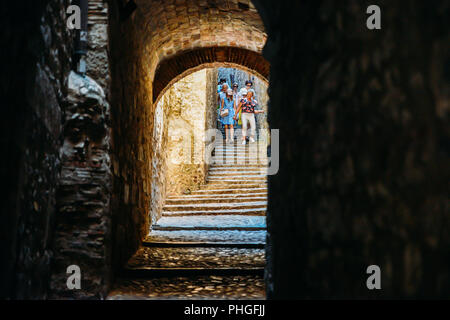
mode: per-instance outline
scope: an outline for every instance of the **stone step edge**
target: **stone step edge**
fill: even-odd
[[[202,210],[206,211],[209,209],[242,209],[263,208],[267,208],[268,201],[258,201],[252,202],[249,201],[245,202],[211,202],[207,203],[207,202],[196,203],[174,204],[167,204],[163,206],[163,211],[175,211],[172,209],[180,209],[184,208],[188,211],[194,211],[198,210],[198,211]]]
[[[162,212],[174,212],[174,208],[178,212],[183,212],[190,213],[208,211],[224,212],[228,212],[231,214],[234,212],[238,213],[247,212],[252,212],[258,210],[267,210],[267,201],[264,200],[265,204],[254,204],[250,205],[245,202],[229,202],[217,204],[218,203],[203,203],[208,206],[203,206],[202,203],[186,204],[174,204],[166,205],[170,207],[163,208]],[[224,206],[222,205],[227,204]],[[185,210],[182,209],[185,208]]]
[[[192,204],[197,203],[227,203],[246,202],[250,202],[267,201],[268,196],[254,197],[250,197],[246,196],[244,197],[239,197],[231,198],[233,197],[224,198],[226,197],[220,198],[221,197],[199,198],[192,198],[172,199],[168,199],[165,201],[165,205],[172,205],[192,203]]]
[[[118,277],[131,278],[141,278],[139,279],[170,277],[178,277],[204,275],[230,276],[249,275],[255,275],[264,276],[264,267],[240,268],[236,267],[226,268],[222,267],[218,268],[217,267],[205,268],[138,268],[132,268],[124,267],[119,273]]]
[[[196,193],[193,192],[191,195],[224,195],[239,194],[243,192],[247,192],[245,193],[250,194],[256,193],[258,192],[257,188],[253,189],[244,188],[228,189],[224,189],[213,189],[209,190],[195,191]]]
[[[195,193],[193,192],[198,192],[195,194],[203,194],[212,191],[222,191],[220,192],[226,191],[230,191],[241,192],[245,190],[248,191],[257,191],[266,190],[267,192],[268,188],[266,187],[261,187],[257,188],[249,188],[231,189],[209,189],[193,190],[191,194],[187,194],[184,196],[188,196],[190,195]]]
[[[237,182],[230,180],[229,181],[223,180],[214,180],[209,183],[205,185],[201,185],[202,188],[205,188],[213,186],[222,186],[237,187],[246,188],[244,187],[251,188],[260,188],[267,187],[267,181],[249,181],[245,183],[243,182]]]
[[[165,226],[153,225],[150,232],[153,231],[265,231],[268,229],[265,227],[244,227],[236,226],[222,227],[192,226]]]
[[[163,211],[161,217],[168,216],[178,215],[185,216],[190,216],[213,215],[226,215],[247,216],[251,216],[255,213],[263,213],[264,216],[267,211],[267,207],[262,208],[256,208],[236,209],[220,210],[222,209],[216,210],[193,210]]]
[[[246,198],[250,198],[263,197],[267,198],[267,194],[265,193],[251,193],[253,194],[235,195],[234,197],[229,195],[222,195],[224,196],[216,195],[207,195],[205,196],[197,195],[188,194],[190,195],[167,196],[166,201],[179,200],[190,200],[211,199],[222,199],[220,200],[229,199],[233,199],[241,197]],[[216,197],[218,198],[213,198]]]
[[[183,241],[169,241],[165,242],[159,241],[150,241],[146,240],[141,244],[145,247],[158,248],[223,248],[258,249],[265,249],[265,243],[259,242],[253,242],[249,243],[243,242],[206,242],[197,241],[193,242]]]
[[[262,210],[267,211],[267,204],[263,205],[252,205],[244,206],[246,205],[234,206],[225,206],[221,205],[211,206],[206,206],[206,204],[202,204],[204,205],[199,205],[197,206],[193,205],[189,206],[185,205],[173,205],[170,207],[164,206],[163,208],[163,212],[179,212],[212,211],[220,211],[228,209],[236,209],[234,210],[249,209]],[[241,203],[237,203],[235,204],[239,204]]]
[[[253,212],[236,213],[222,212],[206,211],[202,211],[198,213],[190,213],[177,211],[167,212],[163,212],[162,217],[177,217],[198,216],[224,216],[229,215],[250,216],[266,216],[266,211],[268,210],[263,209],[265,210],[257,210]]]
[[[268,178],[267,177],[266,175],[217,175],[213,174],[215,175],[208,175],[206,181],[217,181],[215,180],[224,181],[256,181],[264,181]],[[245,179],[246,180],[241,180],[241,179]]]

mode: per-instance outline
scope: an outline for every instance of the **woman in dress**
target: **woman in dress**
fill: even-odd
[[[222,122],[225,127],[226,143],[234,142],[234,119],[235,111],[234,106],[233,91],[232,89],[228,89],[226,93],[226,96],[223,98],[221,102],[221,106],[219,114],[222,115],[222,113],[226,110],[228,110],[228,114],[222,117],[221,115]]]
[[[251,89],[247,91],[247,96],[242,99],[239,104],[238,109],[236,112],[237,115],[242,109],[241,120],[242,118],[242,144],[245,145],[246,143],[246,136],[248,125],[250,124],[251,133],[250,136],[250,142],[255,142],[256,130],[255,114],[260,113],[264,113],[264,110],[255,110],[257,102],[254,98],[254,91],[255,90]]]

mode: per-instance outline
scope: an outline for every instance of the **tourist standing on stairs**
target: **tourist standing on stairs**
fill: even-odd
[[[217,93],[220,93],[222,90],[222,85],[227,81],[224,79],[220,79],[219,83],[218,84]]]
[[[220,108],[222,104],[222,101],[225,97],[226,99],[227,92],[229,88],[227,83],[223,83],[222,85],[222,89],[220,93],[219,94],[219,99],[220,103],[219,106]]]
[[[228,85],[225,81],[221,86],[221,90],[218,95],[218,100],[219,102],[217,110],[217,116],[218,122],[220,122],[222,126],[224,125],[222,120],[223,120],[220,115],[220,109],[222,105],[222,101],[226,98],[226,93],[228,89]]]
[[[255,92],[253,88],[253,81],[251,80],[247,80],[245,83],[245,88],[248,90],[246,91],[253,90],[253,97],[256,101],[257,99],[257,97]],[[255,128],[259,127],[258,126],[258,119],[255,115]]]
[[[255,90],[251,89],[247,91],[247,96],[240,101],[237,113],[239,113],[242,109],[242,144],[245,145],[246,143],[246,136],[248,125],[249,123],[250,125],[251,132],[250,137],[250,142],[255,142],[256,130],[255,113],[264,113],[264,110],[255,110],[257,102],[254,98],[254,91]],[[236,114],[234,118],[236,121]]]
[[[225,128],[226,143],[234,143],[234,121],[235,111],[234,107],[233,90],[228,88],[227,92],[226,97],[222,100],[219,114],[220,114],[222,118],[222,122]]]
[[[223,91],[223,84],[226,83],[226,80],[222,78],[222,80],[221,78],[218,84],[217,90],[218,98],[218,105],[217,103],[218,107],[217,108],[219,109],[221,105],[221,94]]]
[[[238,94],[237,99],[235,102],[235,108],[236,112],[235,112],[237,120],[237,125],[240,126],[242,125],[241,112],[242,111],[238,111],[239,104],[241,100],[247,96],[247,89],[245,88],[241,88]]]
[[[247,80],[245,83],[245,89],[248,91],[253,89],[253,82],[251,80]],[[254,99],[256,99],[256,95],[254,93]]]

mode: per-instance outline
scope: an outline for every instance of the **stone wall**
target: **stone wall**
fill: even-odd
[[[218,98],[217,93],[217,88],[218,68],[207,69],[206,80],[206,102],[207,106],[216,106]],[[205,127],[207,130],[212,129],[216,129],[217,127],[216,122],[217,124],[217,110],[213,107],[206,107],[205,123]],[[206,145],[212,141],[205,141]]]
[[[29,2],[13,1],[3,1],[0,5],[2,14],[0,40],[2,44],[2,67],[0,89],[2,98],[1,137],[1,180],[4,192],[1,203],[0,246],[0,298],[39,299],[47,297],[50,274],[50,262],[53,256],[52,243],[54,235],[56,194],[60,170],[60,154],[63,111],[66,92],[67,77],[71,66],[72,38],[65,25],[65,9],[70,1],[60,0],[49,1],[38,0]]]
[[[407,8],[402,1],[376,1],[382,9],[382,31],[371,31],[366,28],[366,9],[373,2],[356,0],[336,1],[281,1],[259,0],[254,2],[263,18],[269,38],[263,55],[271,62],[269,123],[272,128],[280,128],[280,172],[269,177],[267,294],[269,298],[447,298],[450,293],[450,271],[448,267],[450,256],[450,220],[448,203],[449,157],[448,104],[448,74],[438,67],[448,65],[449,41],[449,1],[436,1],[431,4],[421,1],[409,1]],[[382,290],[369,291],[366,286],[366,268],[371,264],[380,265]]]
[[[103,89],[107,99],[109,98],[110,80],[108,48],[108,0],[89,0],[88,17],[88,51],[86,59],[87,71],[87,75],[97,82]]]
[[[204,182],[206,173],[202,165],[203,164],[204,148],[203,142],[205,127],[206,97],[205,91],[206,85],[206,70],[201,70],[182,79],[173,85],[167,93],[170,111],[168,121],[168,144],[167,149],[169,162],[168,163],[168,175],[171,179],[167,185],[167,190],[169,194],[178,194],[188,192],[192,189],[197,189],[199,185]]]
[[[63,122],[64,141],[60,152],[62,166],[57,195],[57,205],[56,232],[53,245],[55,253],[52,270],[51,293],[52,298],[104,298],[111,280],[110,258],[111,238],[111,218],[110,203],[112,187],[110,155],[110,109],[103,90],[95,81],[88,77],[83,77],[71,71],[68,82],[68,94],[65,103]],[[66,271],[69,265],[79,265],[82,274],[81,283],[81,290],[68,290],[66,283],[68,275]]]
[[[166,189],[168,194],[175,194],[188,193],[199,188],[199,186],[205,182],[206,174],[208,169],[205,163],[205,129],[213,125],[207,122],[213,120],[210,108],[214,108],[214,105],[208,105],[207,102],[211,98],[215,81],[209,83],[212,71],[208,69],[203,69],[180,80],[172,86],[164,95],[165,108],[169,109],[167,121],[168,128],[167,157],[167,177],[169,177]]]
[[[151,200],[150,213],[151,221],[155,222],[160,218],[166,195],[166,191],[167,181],[171,179],[167,175],[168,157],[169,155],[167,151],[168,137],[168,120],[170,108],[168,101],[166,103],[167,95],[164,95],[158,103],[155,111],[154,122],[154,127],[152,143],[153,148],[152,159],[152,169],[151,192]]]
[[[181,194],[198,188],[199,184],[203,183],[209,167],[204,160],[205,152],[205,147],[208,142],[204,133],[206,129],[215,128],[216,114],[213,109],[215,98],[217,69],[204,69],[188,76],[171,86],[161,98],[158,103],[155,112],[154,120],[152,164],[152,175],[151,186],[152,190],[150,211],[151,221],[155,222],[160,218],[166,195],[172,195]],[[186,159],[186,150],[183,149],[184,143],[189,141],[194,144],[189,144],[189,161],[194,160],[193,164],[183,163]],[[193,138],[187,141],[186,137]]]
[[[53,246],[55,253],[52,265],[51,298],[104,298],[111,280],[111,203],[112,184],[110,154],[110,110],[106,95],[109,90],[109,68],[107,47],[108,43],[108,11],[105,1],[89,1],[89,11],[88,24],[89,30],[87,64],[87,74],[95,78],[82,77],[72,72],[68,79],[68,93],[64,102],[63,125],[63,143],[60,153],[62,165],[57,195],[57,207],[56,230]],[[81,269],[82,275],[81,290],[68,290],[66,284],[67,279],[66,268],[71,265],[78,265]]]
[[[140,245],[142,240],[148,235],[150,222],[151,186],[152,169],[151,156],[153,151],[152,138],[154,127],[154,111],[155,107],[152,103],[152,80],[149,75],[149,60],[144,50],[145,45],[142,38],[142,17],[136,12],[130,15],[124,14],[119,2],[115,1],[109,1],[109,30],[110,38],[109,47],[111,78],[111,87],[110,91],[112,140],[111,147],[111,156],[113,176],[113,189],[111,202],[112,210],[112,261],[114,270],[119,270]]]

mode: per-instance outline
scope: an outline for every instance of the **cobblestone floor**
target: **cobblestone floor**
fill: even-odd
[[[223,267],[234,268],[250,268],[259,267],[264,268],[265,262],[265,253],[264,249],[249,249],[227,248],[147,248],[145,247],[140,249],[130,260],[128,264],[129,268],[159,268],[163,267],[168,268],[182,267],[187,268],[219,268]]]
[[[265,287],[263,279],[257,276],[231,276],[227,277],[219,276],[199,276],[195,277],[189,277],[163,278],[147,280],[126,280],[122,279],[117,283],[116,288],[109,295],[108,300],[139,299],[265,299]]]

